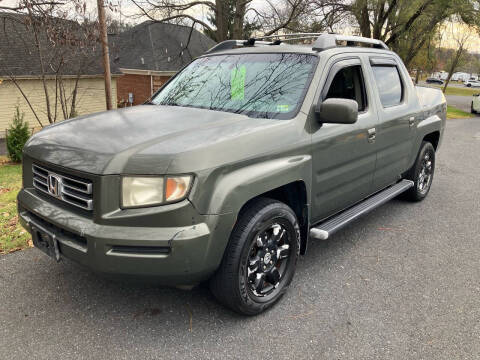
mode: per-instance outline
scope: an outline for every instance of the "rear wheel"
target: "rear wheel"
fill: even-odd
[[[423,141],[415,163],[407,175],[406,178],[414,182],[414,186],[404,194],[408,197],[407,198],[413,201],[421,201],[427,196],[432,184],[435,166],[435,150],[432,144],[429,142]]]
[[[286,291],[294,275],[300,247],[300,235],[298,222],[295,214],[286,204],[270,199],[262,198],[249,205],[241,214],[233,230],[220,267],[210,281],[210,287],[212,292],[221,303],[235,311],[247,315],[256,315],[274,304]]]

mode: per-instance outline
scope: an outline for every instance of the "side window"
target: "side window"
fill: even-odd
[[[385,65],[377,65],[372,67],[373,71],[381,102],[384,107],[389,107],[393,106],[398,105],[402,102],[403,98],[403,85],[401,81],[399,72],[397,66]]]
[[[331,83],[325,99],[332,98],[343,98],[357,101],[359,111],[365,111],[367,104],[366,94],[364,80],[362,74],[361,66],[359,65],[346,67],[338,71]]]

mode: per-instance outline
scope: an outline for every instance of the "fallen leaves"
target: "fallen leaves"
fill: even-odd
[[[18,223],[18,215],[17,215],[13,217],[7,222],[7,227],[16,227],[16,226]]]
[[[19,221],[18,215],[13,215],[9,212],[0,213],[0,254],[5,254],[15,252],[27,248],[33,247],[33,243],[31,238],[25,229],[20,226]]]
[[[0,157],[0,165],[18,165],[18,163],[15,163],[11,161],[8,157],[2,157],[4,156]]]

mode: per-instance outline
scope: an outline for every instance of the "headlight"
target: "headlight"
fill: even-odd
[[[166,177],[165,196],[165,201],[170,202],[177,201],[182,199],[186,196],[190,186],[191,180],[191,176],[182,176],[178,177]]]
[[[185,198],[189,190],[192,180],[191,176],[168,177],[142,176],[126,176],[122,178],[122,207],[126,208],[159,205],[165,203],[169,203],[181,200]]]

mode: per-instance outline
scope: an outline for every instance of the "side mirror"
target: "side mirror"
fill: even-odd
[[[352,124],[356,122],[358,117],[358,103],[354,100],[339,98],[329,98],[322,102],[319,107],[317,107],[315,111],[319,122],[324,123]]]

